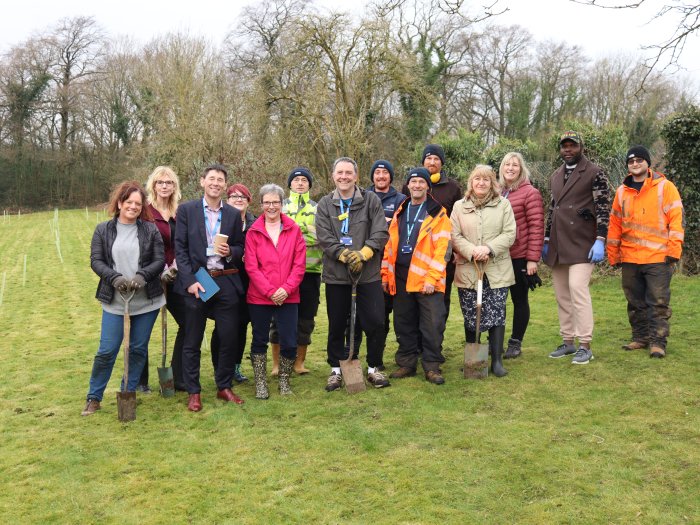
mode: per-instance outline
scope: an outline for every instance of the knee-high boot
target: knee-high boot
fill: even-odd
[[[256,391],[255,397],[258,399],[269,399],[269,393],[266,375],[267,353],[253,353],[251,356],[253,366],[255,387]]]
[[[309,373],[309,370],[305,368],[304,364],[307,352],[307,345],[299,345],[297,348],[297,354],[296,359],[294,363],[294,372],[300,375]]]
[[[290,380],[291,371],[295,361],[294,359],[290,359],[282,355],[280,359],[279,376],[279,393],[282,395],[288,395],[292,393],[289,380]]]
[[[271,372],[271,376],[277,376],[279,372],[280,344],[271,343],[272,354],[273,358],[273,364]]]
[[[491,355],[491,373],[497,377],[504,377],[508,372],[504,369],[502,360],[504,336],[505,332],[505,326],[497,326],[489,329],[489,347]]]

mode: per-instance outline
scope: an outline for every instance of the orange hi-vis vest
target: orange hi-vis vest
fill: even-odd
[[[412,256],[407,278],[406,287],[406,292],[420,292],[426,283],[434,285],[436,292],[444,292],[446,287],[446,260],[451,239],[451,223],[444,207],[440,206],[432,197],[428,195],[426,216],[420,228]],[[389,226],[389,239],[385,247],[381,270],[382,282],[387,283],[391,295],[396,295],[396,284],[395,265],[398,253],[399,235],[399,216],[403,213],[405,204],[411,201],[409,197],[397,210]]]
[[[641,189],[637,191],[624,183],[617,189],[612,206],[607,241],[608,258],[611,265],[622,263],[644,264],[665,262],[667,256],[680,260],[684,238],[683,207],[679,192],[673,183],[666,179],[665,175],[649,170],[649,175],[645,180]]]

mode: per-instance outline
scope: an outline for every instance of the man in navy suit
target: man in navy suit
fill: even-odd
[[[207,317],[214,320],[220,343],[218,365],[215,372],[215,378],[218,390],[217,397],[225,401],[240,404],[244,402],[231,389],[235,360],[234,354],[237,343],[237,320],[239,304],[243,297],[243,289],[237,268],[241,263],[244,247],[244,239],[239,211],[221,200],[227,186],[227,172],[224,166],[216,164],[206,167],[199,181],[204,191],[203,198],[187,202],[178,206],[175,245],[178,272],[173,291],[185,296],[185,337],[183,347],[183,380],[189,394],[188,409],[194,412],[201,411],[200,360],[201,356],[200,347],[203,338]],[[205,289],[194,274],[201,268],[205,269],[221,289],[206,302],[202,301],[199,294]],[[228,241],[215,246],[214,239],[218,233],[228,235]]]

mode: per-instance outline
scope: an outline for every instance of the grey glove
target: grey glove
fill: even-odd
[[[165,285],[172,283],[174,281],[177,274],[177,268],[171,267],[163,271],[160,277],[162,283]]]
[[[136,274],[132,279],[129,284],[129,288],[132,290],[137,291],[145,286],[146,282],[143,276],[139,274]]]
[[[112,279],[112,285],[118,292],[124,293],[128,290],[129,282],[123,275],[119,274]]]

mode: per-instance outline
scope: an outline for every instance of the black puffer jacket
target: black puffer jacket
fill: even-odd
[[[143,276],[146,281],[146,293],[148,298],[152,299],[163,294],[160,275],[164,267],[164,245],[160,234],[154,223],[139,220],[137,222],[137,234],[140,252],[137,273]],[[116,219],[117,218],[98,224],[93,235],[91,246],[91,268],[100,278],[95,297],[101,302],[109,304],[113,300],[114,288],[111,281],[120,274],[113,268],[112,247],[117,234]]]

